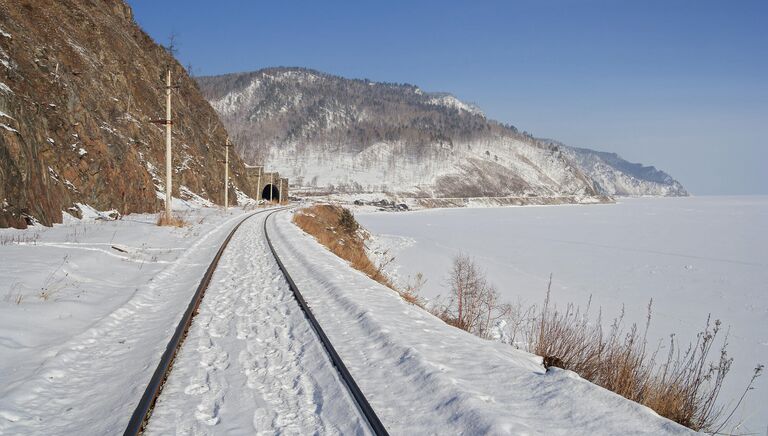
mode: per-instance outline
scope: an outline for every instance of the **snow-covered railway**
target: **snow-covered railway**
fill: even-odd
[[[125,433],[133,434],[143,428],[147,434],[190,433],[241,433],[334,434],[387,434],[385,429],[352,378],[279,259],[267,233],[267,219],[276,211],[265,211],[248,216],[234,229],[214,259],[184,317]]]
[[[242,224],[223,253],[201,304],[145,430],[147,434],[368,434],[376,433],[340,374],[294,296],[290,285],[298,286],[318,322],[375,410],[391,434],[689,434],[690,430],[658,416],[649,409],[596,386],[567,371],[545,371],[539,358],[506,345],[481,339],[447,325],[422,309],[405,303],[398,294],[358,272],[291,223],[291,215],[287,210],[252,216]],[[281,266],[291,273],[284,275]]]

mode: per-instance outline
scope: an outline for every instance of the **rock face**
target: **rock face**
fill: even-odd
[[[682,184],[663,171],[658,170],[654,167],[626,161],[614,153],[602,152],[581,148],[562,146],[564,153],[580,166],[585,173],[593,180],[597,190],[606,195],[617,196],[687,196],[688,193]]]
[[[197,78],[202,90],[238,142],[240,155],[250,164],[263,164],[277,168],[300,188],[334,192],[387,192],[405,196],[431,198],[512,197],[549,199],[567,197],[573,201],[594,200],[599,194],[590,179],[564,155],[558,146],[540,141],[511,127],[487,119],[479,109],[448,94],[429,94],[412,85],[379,83],[362,80],[351,80],[299,68],[273,68],[250,73]]]
[[[46,225],[62,221],[62,212],[76,203],[86,203],[98,209],[116,209],[122,213],[155,211],[161,206],[157,191],[164,192],[164,127],[149,123],[150,119],[165,118],[164,72],[169,65],[178,88],[173,94],[174,196],[183,198],[197,195],[218,203],[223,202],[223,145],[226,133],[216,114],[199,92],[197,85],[168,53],[137,26],[127,5],[121,1],[69,0],[0,0],[0,226],[23,227],[34,219]],[[250,195],[242,175],[243,163],[236,156],[230,160],[232,168],[231,198],[236,198],[236,187]]]

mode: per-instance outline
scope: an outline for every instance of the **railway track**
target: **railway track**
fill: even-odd
[[[291,290],[294,298],[303,312],[304,316],[338,374],[341,381],[360,414],[372,433],[378,435],[388,435],[387,431],[359,388],[304,299],[300,291],[279,257],[271,240],[267,228],[267,223],[272,215],[286,208],[251,213],[241,220],[232,230],[222,244],[205,273],[185,312],[165,350],[156,369],[145,390],[139,403],[133,413],[124,433],[126,435],[141,435],[148,423],[155,404],[172,369],[174,360],[182,345],[220,260],[230,241],[243,223],[256,215],[267,214],[264,220],[264,234],[270,254],[274,259]]]
[[[269,219],[276,211],[270,213],[264,221],[264,234],[271,252],[288,283],[294,297],[300,306],[312,328],[320,341],[348,391],[352,397],[356,405],[375,435],[388,435],[387,431],[351,375],[304,299],[300,291],[293,280],[276,251],[269,236],[267,225]]]

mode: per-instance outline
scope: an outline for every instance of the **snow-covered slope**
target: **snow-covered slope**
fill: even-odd
[[[300,288],[308,304],[314,308],[316,316],[362,390],[391,434],[564,434],[690,434],[689,430],[659,416],[649,409],[581,379],[573,372],[554,369],[545,372],[540,358],[498,342],[484,340],[448,325],[425,311],[402,300],[396,293],[355,270],[290,222],[290,213],[282,213],[268,225],[278,253]]]
[[[184,228],[157,227],[155,215],[129,215],[118,221],[105,221],[92,209],[84,207],[83,221],[64,215],[66,223],[49,228],[37,225],[24,230],[0,229],[0,408],[0,434],[104,435],[122,433],[199,281],[223,240],[242,216],[244,210],[232,208],[226,216],[220,209],[206,208],[182,211],[189,224]]]
[[[415,86],[347,79],[301,68],[271,68],[255,72],[198,78],[202,91],[238,142],[238,150],[246,162],[271,164],[290,177],[295,186],[321,191],[341,193],[386,192],[402,196],[438,198],[509,197],[543,199],[566,196],[579,201],[598,195],[684,195],[685,190],[669,176],[654,169],[631,164],[609,154],[569,148],[555,141],[535,138],[514,128],[486,118],[480,109],[446,93],[428,93]]]
[[[448,94],[426,93],[412,85],[379,83],[363,80],[351,80],[299,68],[273,68],[250,73],[200,78],[201,89],[238,142],[239,152],[248,163],[262,162],[277,168],[298,186],[319,188],[334,192],[390,192],[406,196],[452,198],[509,196],[534,198],[571,197],[582,200],[598,195],[592,183],[558,148],[486,118],[480,110]]]
[[[473,104],[470,104],[463,102],[451,94],[445,93],[431,93],[432,98],[428,101],[432,104],[453,108],[455,109],[484,117],[485,115],[480,108]]]
[[[626,161],[616,154],[581,148],[562,146],[563,152],[570,158],[593,180],[595,188],[606,195],[627,196],[642,196],[646,195],[661,196],[687,196],[688,194],[682,184],[666,173],[653,167]]]

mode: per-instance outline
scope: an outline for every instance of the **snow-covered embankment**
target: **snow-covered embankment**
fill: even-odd
[[[545,434],[614,434],[618,433],[649,434],[686,434],[689,430],[657,415],[651,410],[583,380],[573,372],[559,370],[545,371],[537,357],[502,344],[483,340],[448,325],[420,309],[404,302],[396,293],[353,269],[291,223],[291,213],[281,213],[268,225],[277,251],[339,353],[384,424],[392,434],[444,434],[460,432],[468,434],[540,433]]]

